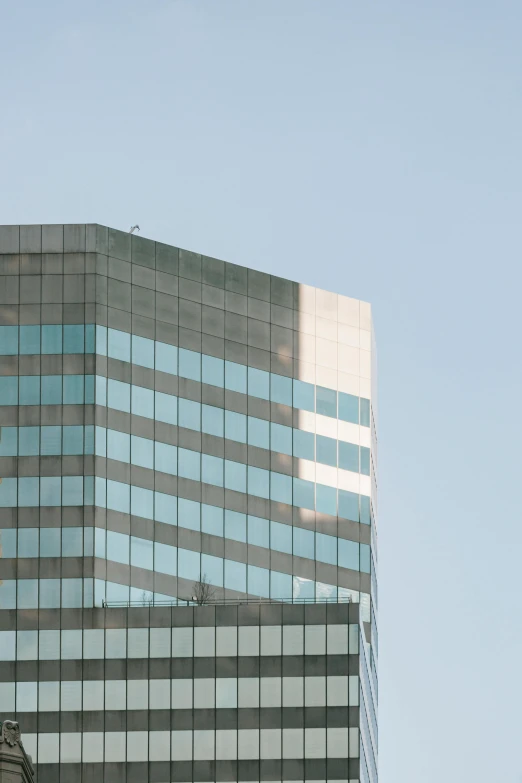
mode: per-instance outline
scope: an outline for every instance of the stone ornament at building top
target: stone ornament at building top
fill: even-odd
[[[17,722],[7,720],[0,723],[0,742],[5,742],[12,747],[16,744],[21,744],[20,737],[21,737],[19,725]]]

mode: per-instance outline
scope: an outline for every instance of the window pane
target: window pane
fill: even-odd
[[[153,541],[142,539],[131,535],[131,565],[150,570],[152,570],[154,566],[153,549]]]
[[[360,448],[360,472],[365,475],[370,476],[370,448],[362,446]]]
[[[40,428],[36,426],[32,427],[19,427],[19,456],[37,456],[39,453],[39,444]],[[1,432],[0,437],[2,437]]]
[[[230,411],[225,411],[225,438],[243,443],[246,443],[247,416],[246,415]]]
[[[268,499],[270,496],[270,475],[269,471],[259,468],[248,466],[248,493],[260,497]]]
[[[308,383],[294,379],[293,382],[293,407],[304,410],[314,412],[315,408],[315,389],[313,384]]]
[[[197,381],[201,381],[201,354],[187,349],[179,348],[179,376],[187,378]]]
[[[270,426],[270,430],[271,438],[270,447],[272,451],[289,455],[292,456],[292,428],[272,422]]]
[[[200,453],[185,449],[179,448],[178,451],[178,475],[183,478],[187,478],[196,481],[200,481]]]
[[[42,341],[41,354],[62,354],[62,325],[43,325],[41,328],[41,335]]]
[[[62,557],[81,557],[83,554],[83,527],[62,528]]]
[[[271,400],[274,402],[287,405],[292,407],[292,379],[290,378],[272,373],[271,376]]]
[[[270,545],[272,549],[285,553],[292,554],[292,526],[272,521],[270,524],[270,531],[271,535],[270,540]]]
[[[37,528],[21,528],[18,532],[18,557],[25,558],[33,558],[38,557],[38,541],[39,537]]]
[[[235,561],[226,560],[224,561],[225,567],[225,588],[228,589],[246,593],[246,565]]]
[[[339,467],[343,469],[355,472],[359,472],[359,446],[348,442],[339,441]]]
[[[241,492],[246,492],[246,466],[242,464],[229,460],[225,460],[225,488]]]
[[[339,566],[341,567],[358,571],[359,569],[359,543],[339,538],[338,541],[338,548]]]
[[[155,349],[155,369],[170,374],[177,375],[178,357],[178,350],[176,346],[160,342],[156,342]]]
[[[294,456],[304,459],[313,460],[315,459],[314,441],[314,434],[297,429],[293,429],[293,452]]]
[[[292,579],[291,575],[285,574],[275,571],[270,571],[270,597],[276,599],[283,600],[292,598]]]
[[[292,504],[292,477],[274,472],[270,472],[270,499],[279,502],[286,503],[290,505]]]
[[[177,475],[177,464],[178,460],[177,455],[177,447],[167,444],[159,442],[154,442],[155,454],[155,460],[156,470],[172,475]]]
[[[41,429],[41,455],[59,455],[61,452],[61,426],[43,426]]]
[[[314,559],[314,547],[315,537],[313,531],[307,530],[297,527],[293,527],[293,554],[297,556]]]
[[[131,460],[132,464],[149,469],[153,469],[154,465],[154,441],[134,435],[131,435]]]
[[[29,326],[25,325],[20,327],[20,348],[19,353],[22,354],[33,355],[40,354],[40,325],[33,325]],[[16,327],[0,327],[0,345],[2,345],[2,334],[1,330],[7,328],[16,329]],[[0,352],[4,354],[4,349],[0,347]]]
[[[40,405],[40,376],[20,376],[19,381],[19,405]]]
[[[202,406],[202,432],[213,435],[217,437],[224,437],[224,409],[204,404]]]
[[[61,579],[42,579],[40,582],[40,608],[59,608],[60,606]]]
[[[84,327],[82,323],[81,325],[64,325],[63,330],[63,350],[64,354],[84,353]]]
[[[202,355],[202,379],[204,383],[222,388],[224,387],[224,360],[212,356]]]
[[[223,459],[218,457],[202,454],[201,461],[201,467],[202,473],[201,478],[202,482],[216,486],[223,487],[224,481],[224,466]]]
[[[246,394],[247,388],[247,370],[246,366],[225,360],[225,388],[237,392]]]
[[[152,369],[154,369],[154,340],[135,335],[132,335],[132,363]]]
[[[168,395],[164,393],[156,391],[155,394],[155,418],[156,420],[175,425],[177,424],[177,397],[172,395]]]
[[[64,404],[83,404],[84,400],[84,375],[65,375],[63,378],[63,400]]]
[[[270,592],[269,583],[269,571],[266,569],[250,565],[248,567],[248,592],[253,595],[264,597],[269,597]]]
[[[269,400],[270,396],[270,376],[269,372],[249,367],[248,370],[248,395],[262,399]]]
[[[140,386],[132,385],[131,390],[132,413],[141,416],[148,418],[154,418],[154,391]]]
[[[61,552],[61,528],[40,528],[40,557],[59,557]]]
[[[248,419],[248,444],[254,446],[261,448],[268,449],[270,448],[269,430],[270,424],[268,421],[249,416]]]
[[[178,500],[178,526],[198,531],[200,530],[200,505],[198,502],[180,498]]]
[[[154,518],[155,520],[166,524],[177,525],[177,498],[167,494],[159,492],[154,492]]]
[[[218,536],[223,536],[223,520],[224,512],[222,508],[205,504],[202,504],[201,509],[201,526],[202,532]]]
[[[108,330],[108,356],[122,361],[129,362],[131,357],[130,348],[131,338],[130,334],[110,328]]]
[[[111,480],[107,480],[107,508],[129,514],[130,510],[130,489],[129,485]]]
[[[246,535],[246,516],[245,514],[229,510],[225,510],[225,537],[227,538],[246,543],[247,538]]]
[[[337,540],[335,537],[316,532],[316,556],[317,560],[333,565],[337,565]]]
[[[39,481],[38,477],[21,477],[18,481],[18,502],[20,506],[30,507],[39,506]],[[0,487],[0,489],[7,480],[5,478]]]
[[[360,398],[360,424],[363,426],[370,426],[370,401],[364,398]]]
[[[18,405],[18,377],[14,376],[0,376],[0,398],[2,401],[2,405]]]
[[[124,412],[130,413],[130,385],[122,382],[110,379],[108,381],[108,406]]]
[[[316,435],[316,458],[318,462],[324,464],[335,467],[337,466],[337,442],[335,439],[319,435]]]
[[[333,390],[318,386],[316,388],[316,413],[331,417],[337,417],[337,392]]]
[[[62,375],[48,375],[46,376],[41,376],[41,405],[62,405]]]
[[[349,422],[357,424],[359,423],[359,397],[347,393],[339,392],[338,399],[339,409],[338,413],[339,419]]]
[[[339,490],[339,516],[357,522],[359,521],[359,496],[355,493],[344,490]]]
[[[125,564],[129,564],[129,546],[130,542],[129,537],[123,534],[108,530],[106,538],[107,544],[107,559]]]
[[[179,398],[178,421],[179,426],[196,431],[200,431],[201,427],[201,404],[187,399]]]
[[[62,481],[61,477],[42,477],[40,480],[40,506],[60,506],[62,501],[61,496],[61,489]]]
[[[320,484],[316,484],[316,511],[327,514],[334,516],[337,515],[337,491],[335,488]]]
[[[18,326],[0,326],[0,355],[14,355],[18,354]]]
[[[175,547],[160,543],[161,542],[154,542],[154,570],[159,572],[176,576],[177,568],[177,551]]]
[[[112,429],[107,429],[107,454],[108,458],[127,463],[130,463],[130,437],[127,433],[123,433]]]
[[[83,426],[65,426],[63,429],[63,455],[76,455],[83,454],[84,449],[83,446],[83,435],[84,437]]]
[[[270,524],[269,520],[250,515],[248,517],[248,542],[249,544],[267,548],[269,547],[269,540]]]
[[[152,490],[150,490],[135,486],[131,486],[131,512],[133,515],[142,517],[148,519],[153,519],[153,506],[154,494]]]

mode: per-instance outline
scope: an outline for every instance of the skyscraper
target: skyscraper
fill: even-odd
[[[377,680],[374,371],[370,306],[366,303],[98,225],[0,226],[0,710],[19,722],[40,783],[239,781],[376,781],[377,727],[376,720]]]

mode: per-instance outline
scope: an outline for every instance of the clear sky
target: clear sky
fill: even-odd
[[[383,783],[521,783],[522,642],[520,561],[522,542],[519,489],[521,425],[520,296],[520,215],[522,171],[522,6],[519,0],[373,0],[121,0],[78,2],[0,0],[0,223],[98,222],[126,230],[139,222],[143,235],[373,302],[379,354],[380,624],[380,769]]]

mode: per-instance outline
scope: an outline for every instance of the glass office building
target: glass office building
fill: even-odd
[[[0,718],[18,719],[40,783],[237,781],[377,782],[377,651],[375,362],[369,304],[98,225],[0,226]]]

